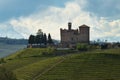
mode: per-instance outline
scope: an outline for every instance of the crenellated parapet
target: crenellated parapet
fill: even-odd
[[[89,43],[90,37],[89,38],[90,34],[89,29],[90,27],[86,25],[83,25],[79,26],[79,30],[77,29],[72,29],[72,24],[70,21],[68,24],[68,29],[61,29],[63,28],[60,29],[61,43],[64,44],[68,45],[72,44],[83,43]]]

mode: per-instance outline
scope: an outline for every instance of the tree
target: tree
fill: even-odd
[[[43,33],[41,29],[39,29],[36,35],[37,36],[31,35],[30,36],[28,42],[28,43],[32,45],[32,44],[36,44],[41,46],[42,45],[47,45],[47,43],[50,44],[54,44],[52,39],[50,33],[48,35],[48,39],[45,33]]]
[[[31,39],[32,35],[30,35],[28,41],[29,44],[31,44]]]
[[[36,44],[41,44],[39,45],[44,44],[44,35],[42,34],[38,34],[40,35],[36,35]]]
[[[35,42],[35,36],[34,35],[30,35],[28,42],[30,44],[34,44]]]
[[[44,45],[47,45],[47,37],[45,33],[43,36],[43,41]]]
[[[48,35],[48,44],[53,44],[53,43],[50,33]]]
[[[42,34],[41,33],[39,41],[40,45],[43,44],[44,44],[44,35]]]
[[[36,35],[35,39],[35,43],[38,44],[39,44],[40,35]]]

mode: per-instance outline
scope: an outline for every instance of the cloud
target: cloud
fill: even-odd
[[[17,32],[21,33],[22,31],[25,34],[25,33],[28,34],[35,34],[38,29],[41,28],[44,32],[53,34],[53,37],[56,39],[60,39],[59,36],[60,36],[59,29],[62,28],[67,28],[67,24],[68,20],[72,21],[75,18],[80,15],[81,11],[81,7],[75,2],[70,2],[66,3],[64,8],[56,7],[52,6],[46,10],[42,12],[41,11],[37,13],[31,15],[27,17],[21,17],[17,19],[12,19],[10,22],[10,23],[14,28]],[[81,15],[81,16],[85,16],[85,13],[84,13],[82,14]],[[28,36],[26,35],[23,35],[23,36],[28,38]]]
[[[120,0],[87,0],[87,6],[84,7],[84,10],[87,11],[88,11],[100,17],[106,17],[114,19],[120,18],[120,14],[117,13],[120,13]]]
[[[58,1],[54,0],[0,0],[0,22],[3,22],[12,18],[14,18],[22,16],[27,16],[38,11],[38,10],[41,11],[47,8],[52,5],[56,6],[60,6],[60,7],[64,6],[64,2],[69,1],[67,0],[56,0]]]
[[[23,36],[25,37],[23,38],[28,38],[30,34],[36,34],[36,33],[38,29],[42,29],[44,33],[51,33],[52,37],[52,38],[56,39],[60,39],[60,28],[67,28],[67,24],[69,21],[73,22],[73,28],[79,28],[77,27],[83,24],[87,24],[86,25],[90,26],[91,32],[90,30],[91,40],[92,40],[100,38],[104,39],[108,39],[112,41],[115,39],[118,40],[120,39],[120,19],[112,20],[111,22],[108,18],[104,17],[101,17],[96,15],[89,11],[84,10],[85,7],[89,4],[88,0],[76,0],[72,1],[66,2],[64,7],[50,6],[46,9],[42,11],[41,10],[31,14],[32,15],[17,17],[19,18],[13,18],[7,22],[13,27],[13,28],[16,32]],[[115,38],[112,38],[113,37]]]
[[[23,38],[23,36],[14,30],[12,26],[8,23],[6,22],[7,23],[0,24],[0,36],[3,37],[18,38]]]

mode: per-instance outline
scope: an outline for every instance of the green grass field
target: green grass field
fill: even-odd
[[[35,48],[37,49],[25,49],[9,56],[5,58],[6,63],[3,63],[3,66],[10,70],[12,70],[16,76],[18,80],[91,80],[120,80],[120,49],[116,49],[98,50],[90,51],[71,54],[58,56],[51,56],[53,55],[46,56],[41,53],[48,52],[50,51],[47,49],[41,49]]]

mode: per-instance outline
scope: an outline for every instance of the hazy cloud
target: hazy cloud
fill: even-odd
[[[120,14],[117,13],[120,13],[120,0],[87,0],[87,4],[84,8],[84,10],[88,11],[100,17],[107,17],[111,19],[115,19],[120,18]]]
[[[19,18],[13,18],[7,22],[13,27],[13,28],[15,31],[26,38],[31,34],[35,34],[36,33],[38,29],[42,29],[44,33],[51,33],[53,38],[58,39],[60,39],[60,28],[67,28],[67,24],[69,21],[73,22],[73,28],[79,28],[77,27],[83,24],[87,24],[86,25],[90,26],[91,32],[91,40],[98,39],[98,38],[107,39],[113,41],[114,39],[119,40],[120,38],[120,19],[111,19],[113,20],[108,19],[109,16],[105,17],[107,16],[102,17],[101,18],[102,14],[101,12],[101,16],[96,15],[97,13],[96,11],[88,10],[84,10],[86,7],[92,5],[93,3],[91,3],[87,0],[73,0],[75,1],[70,1],[65,3],[64,7],[52,6],[48,6],[50,7],[44,10],[43,11],[39,10],[38,11],[31,14],[32,15],[17,17]],[[97,2],[100,3],[101,5],[100,5],[95,2],[98,7],[98,8],[94,6],[96,9],[97,10],[99,10],[99,7],[103,4],[100,1],[100,0],[95,0],[100,2]],[[103,9],[105,8],[104,7],[105,3],[104,2]],[[96,12],[96,14],[92,14],[95,12]],[[109,14],[111,15],[115,16],[113,14]],[[106,8],[105,10],[108,9],[110,8]],[[90,1],[92,2],[92,0]],[[102,2],[103,0],[101,0]],[[110,0],[106,0],[108,1]],[[108,6],[110,6],[109,4]],[[112,2],[111,3],[112,5]],[[106,5],[107,7],[107,4]],[[102,10],[102,7],[101,8]],[[107,15],[107,12],[106,13]],[[119,14],[118,15],[119,17]]]

